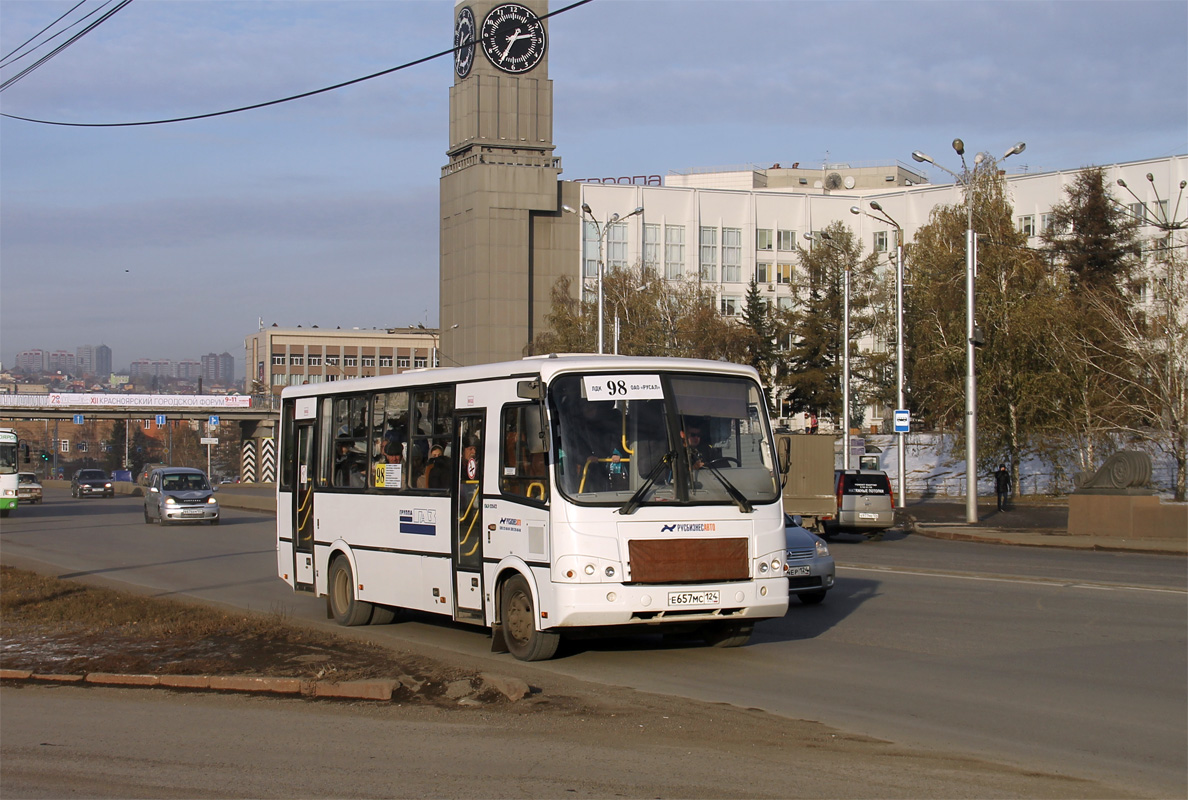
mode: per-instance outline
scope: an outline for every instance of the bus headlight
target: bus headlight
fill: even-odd
[[[768,571],[768,564],[765,562],[760,562],[759,567],[759,572],[762,574],[766,574]]]
[[[614,578],[616,571],[615,566],[607,566],[604,571],[605,576],[608,578]]]
[[[596,572],[594,564],[587,564],[584,569],[585,574],[591,576]]]
[[[771,568],[773,572],[780,572],[782,567],[781,560],[777,557],[772,559],[771,564]]]

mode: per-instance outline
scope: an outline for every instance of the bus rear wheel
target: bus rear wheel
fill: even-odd
[[[524,661],[548,660],[556,653],[560,640],[559,634],[536,629],[536,613],[530,587],[522,575],[514,575],[504,584],[500,599],[500,616],[504,638],[509,652],[518,659]]]
[[[707,624],[703,629],[703,636],[707,644],[716,647],[737,647],[745,645],[751,637],[755,623],[751,620],[741,622],[720,622]]]
[[[328,597],[331,612],[336,622],[344,626],[355,626],[367,624],[371,618],[373,610],[372,604],[357,599],[355,593],[355,580],[349,563],[345,557],[339,556],[332,561],[329,571],[329,586]]]

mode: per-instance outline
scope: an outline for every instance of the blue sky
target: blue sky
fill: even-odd
[[[258,326],[386,327],[437,323],[438,182],[446,151],[451,60],[444,58],[314,98],[209,120],[128,128],[66,128],[0,119],[0,356],[7,366],[19,350],[107,343],[119,368],[136,358],[184,358],[228,350],[242,372],[243,338]],[[1029,146],[1007,166],[1042,171],[1188,153],[1188,4],[1181,2],[813,2],[596,0],[550,20],[549,73],[555,90],[554,140],[567,178],[641,174],[748,163],[907,162],[917,148],[944,160],[956,135],[973,151],[1002,152],[1020,139]],[[451,47],[454,11],[450,0],[271,0],[138,0],[1,94],[0,112],[67,122],[130,122],[206,113],[275,99],[371,74]],[[7,54],[78,0],[5,0],[0,5],[0,51]],[[0,71],[6,81],[33,59]]]

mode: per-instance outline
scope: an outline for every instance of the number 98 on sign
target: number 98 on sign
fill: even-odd
[[[658,375],[587,375],[582,379],[587,401],[599,401],[663,399],[663,389]]]

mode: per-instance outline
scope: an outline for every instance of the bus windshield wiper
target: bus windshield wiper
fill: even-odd
[[[676,450],[671,450],[663,455],[646,477],[644,481],[632,496],[618,511],[623,515],[631,515],[638,509],[644,496],[658,478],[664,467],[668,465],[676,455]]]
[[[753,507],[749,500],[730,482],[716,468],[706,463],[705,468],[711,472],[724,487],[731,498],[744,514],[753,512]]]

